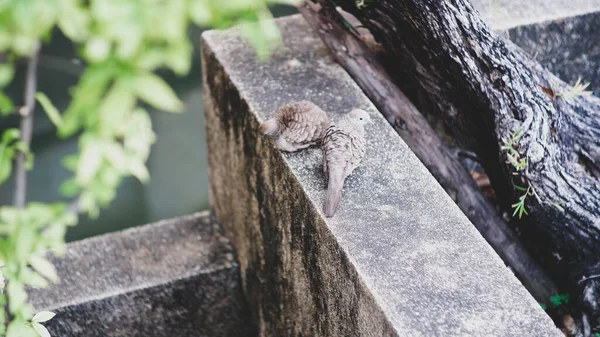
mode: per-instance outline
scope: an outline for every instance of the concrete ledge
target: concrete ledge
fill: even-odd
[[[560,19],[552,21],[512,28],[507,32],[510,40],[529,53],[539,62],[563,80],[573,85],[579,76],[583,82],[590,82],[590,87],[586,90],[593,90],[596,96],[600,94],[600,33],[600,12]]]
[[[62,259],[54,259],[62,282],[48,289],[29,291],[36,310],[54,310],[58,315],[47,325],[53,336],[254,336],[251,328],[240,288],[239,269],[229,242],[220,232],[220,226],[205,212],[75,242],[68,245],[66,256]]]
[[[600,11],[600,1],[594,0],[487,0],[471,0],[472,4],[479,12],[487,23],[494,29],[499,30],[503,30],[515,27],[559,19],[596,12]]]
[[[206,116],[211,188],[211,204],[236,249],[241,267],[243,288],[262,336],[563,336],[560,332],[405,144],[375,109],[348,75],[330,59],[320,41],[299,15],[277,20],[286,45],[267,64],[255,61],[253,52],[233,30],[203,33],[203,56]],[[258,136],[257,126],[283,104],[309,98],[336,119],[351,108],[360,107],[372,113],[375,125],[367,128],[368,150],[362,165],[346,182],[342,204],[336,217],[327,220],[321,215],[325,189],[320,149],[314,148],[296,154],[282,154]]]

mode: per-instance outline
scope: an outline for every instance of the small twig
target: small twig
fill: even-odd
[[[19,111],[21,118],[20,128],[21,132],[21,136],[20,140],[28,149],[31,142],[33,126],[33,113],[35,106],[35,96],[37,83],[37,66],[40,47],[39,42],[36,50],[29,59],[27,67],[26,79],[24,95],[25,105]],[[23,152],[19,152],[16,163],[15,176],[14,203],[15,207],[24,209],[26,201],[27,180],[26,159],[27,154]]]

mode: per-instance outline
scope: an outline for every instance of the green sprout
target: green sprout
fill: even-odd
[[[556,294],[552,296],[551,295],[550,301],[555,309],[556,308],[558,307],[569,303],[570,295],[569,293],[564,293],[566,294]]]
[[[564,90],[555,95],[557,96],[555,97],[561,97],[565,99],[565,100],[572,101],[575,97],[582,96],[588,96],[592,94],[592,91],[586,91],[587,87],[591,84],[589,82],[585,83],[581,83],[581,77],[579,77],[574,86],[573,86],[569,89]]]
[[[525,204],[525,201],[528,195],[533,195],[532,187],[528,183],[528,187],[526,188],[519,186],[515,185],[514,187],[518,190],[526,192],[519,197],[519,201],[511,206],[511,207],[515,209],[513,213],[513,217],[517,215],[518,213],[519,219],[523,217],[521,216],[524,214],[528,215]]]
[[[355,3],[358,9],[362,9],[367,8],[369,4],[373,2],[373,0],[356,0]]]

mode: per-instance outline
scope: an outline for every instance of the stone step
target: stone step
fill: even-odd
[[[30,296],[36,310],[53,310],[58,315],[46,324],[53,336],[67,337],[84,336],[144,337],[199,336],[254,336],[240,284],[239,266],[236,261],[229,241],[222,235],[220,226],[207,212],[203,212],[87,239],[68,244],[65,258],[53,259],[62,282],[48,289],[30,290]]]

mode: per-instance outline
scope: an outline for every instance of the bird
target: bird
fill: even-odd
[[[368,123],[372,123],[370,116],[367,112],[361,109],[353,109],[348,113],[338,122],[330,126],[326,131],[322,142],[323,164],[323,168],[325,175],[328,179],[328,185],[326,195],[324,211],[326,217],[332,217],[336,212],[339,206],[342,194],[342,190],[345,180],[361,162],[366,152],[366,143],[364,126]]]
[[[279,108],[271,119],[269,119],[259,126],[259,131],[263,136],[267,136],[274,139],[275,147],[286,152],[294,152],[319,143],[322,139],[331,122],[325,111],[313,103],[307,100],[302,100],[284,105]]]

